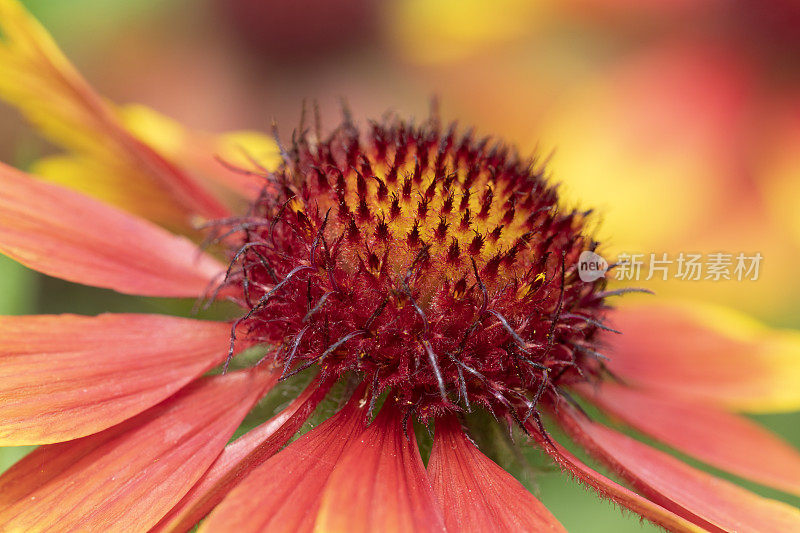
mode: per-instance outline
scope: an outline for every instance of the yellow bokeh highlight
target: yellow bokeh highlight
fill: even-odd
[[[549,1],[535,2],[524,0],[500,0],[489,2],[482,0],[401,0],[389,4],[386,15],[389,28],[393,31],[398,50],[412,61],[425,64],[435,64],[460,59],[489,45],[509,42],[530,32],[542,17],[542,13],[548,9]]]
[[[800,246],[800,105],[795,105],[794,122],[777,127],[768,139],[768,144],[759,166],[759,170],[762,174],[760,182],[769,206],[771,215],[777,226],[787,228],[794,238],[796,244]]]
[[[597,83],[567,98],[550,112],[536,138],[540,145],[555,149],[548,166],[554,180],[562,183],[561,194],[567,203],[595,209],[602,214],[599,239],[614,251],[652,250],[691,232],[701,221],[713,190],[708,178],[716,173],[715,161],[698,149],[695,140],[680,131],[670,131],[663,134],[648,132],[644,125],[648,118],[628,109],[625,99],[615,95],[612,87]]]

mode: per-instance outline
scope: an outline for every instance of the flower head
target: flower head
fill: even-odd
[[[435,118],[419,127],[396,119],[384,124],[376,123],[363,135],[347,117],[329,138],[316,140],[305,134],[290,148],[280,169],[268,175],[269,185],[243,218],[224,221],[220,230],[240,236],[224,286],[238,289],[237,300],[248,312],[237,324],[247,327],[247,335],[280,346],[275,359],[285,376],[317,364],[324,375],[337,379],[349,371],[372,384],[372,396],[388,391],[421,420],[465,410],[474,402],[501,416],[531,415],[540,397],[583,375],[599,372],[593,336],[602,323],[603,295],[600,282],[582,283],[575,268],[579,254],[598,245],[584,234],[585,213],[561,212],[556,192],[533,162],[522,160],[502,143],[457,132],[455,125],[443,131]]]
[[[125,210],[0,164],[0,251],[35,270],[75,282],[146,296],[229,298],[240,305],[240,314],[225,322],[139,314],[0,316],[0,444],[41,444],[0,477],[0,530],[39,531],[55,529],[186,531],[203,518],[202,531],[564,531],[557,519],[518,481],[483,453],[469,436],[482,437],[471,413],[485,410],[494,424],[517,435],[516,447],[535,446],[597,493],[672,531],[797,531],[800,512],[787,504],[758,496],[627,436],[581,408],[589,404],[673,448],[719,468],[790,493],[800,494],[800,453],[732,410],[791,410],[800,406],[798,333],[774,331],[727,312],[660,304],[613,310],[606,301],[626,291],[606,291],[603,280],[582,282],[575,269],[579,255],[597,248],[587,229],[587,213],[565,210],[540,164],[522,159],[506,144],[441,126],[436,116],[421,125],[391,117],[360,131],[348,114],[331,134],[300,132],[275,166],[253,159],[213,167],[190,146],[224,146],[223,140],[183,130],[146,110],[138,113],[194,142],[162,144],[127,122],[130,116],[98,97],[15,1],[0,0],[0,66],[14,68],[37,94],[31,99],[4,77],[0,91],[68,149],[68,167],[106,172],[118,168],[161,204],[158,210],[111,195]],[[313,375],[307,387],[275,416],[231,441],[244,416],[281,380],[307,369]],[[595,471],[558,443],[558,426],[631,489]],[[333,415],[289,443],[328,396],[341,404]],[[433,431],[432,452],[423,463],[413,424],[424,423]],[[200,217],[211,232],[205,252],[191,223]],[[255,345],[267,349],[267,357],[249,365],[242,351]],[[244,361],[239,370],[203,376],[213,368],[226,369],[234,357]],[[63,133],[72,127],[84,132],[79,143]],[[250,206],[240,215],[231,210],[242,200]],[[126,191],[131,182],[103,182]],[[168,224],[179,236],[141,216]]]

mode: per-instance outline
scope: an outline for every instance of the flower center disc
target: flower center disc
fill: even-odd
[[[598,245],[584,234],[586,214],[560,211],[556,189],[547,184],[534,160],[521,160],[511,148],[487,138],[476,139],[471,132],[459,134],[454,126],[443,131],[435,120],[416,126],[395,119],[373,125],[363,134],[347,119],[326,140],[302,133],[285,156],[281,168],[268,176],[269,184],[236,228],[242,230],[245,241],[232,254],[232,270],[225,284],[236,286],[241,305],[249,310],[242,321],[251,340],[279,345],[276,360],[288,375],[317,364],[323,374],[335,379],[349,371],[370,383],[375,393],[390,389],[422,419],[479,404],[493,411],[513,415],[529,411],[561,382],[599,371],[593,339],[602,313],[604,280],[584,284],[574,268],[581,252]]]

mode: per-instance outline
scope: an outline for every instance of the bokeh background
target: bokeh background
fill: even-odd
[[[639,282],[662,298],[682,298],[728,305],[774,326],[800,329],[800,3],[793,0],[541,0],[292,0],[71,0],[67,1],[27,0],[26,4],[100,93],[119,103],[141,102],[193,128],[212,132],[242,129],[268,130],[274,118],[287,138],[298,122],[303,100],[320,102],[324,123],[331,127],[339,120],[341,98],[346,99],[357,118],[379,117],[387,111],[424,118],[432,97],[438,97],[444,118],[508,139],[524,153],[536,151],[549,159],[550,173],[570,203],[597,209],[601,221],[599,233],[608,253],[762,253],[759,281]],[[187,314],[191,304],[124,296],[45,278],[0,256],[0,314],[137,311]],[[534,471],[516,468],[514,473],[526,481],[571,532],[652,530],[560,475],[532,452]],[[24,168],[51,149],[11,109],[0,104],[0,159]],[[800,415],[756,417],[800,448]],[[0,471],[28,450],[0,449]],[[746,485],[759,492],[800,506],[800,499]]]

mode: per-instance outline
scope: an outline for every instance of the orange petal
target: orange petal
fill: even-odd
[[[150,532],[172,531],[177,532],[188,531],[205,516],[237,485],[252,471],[274,455],[302,426],[328,392],[329,388],[315,381],[288,407],[265,423],[250,431],[226,447],[208,470],[184,497]]]
[[[750,532],[792,533],[800,530],[800,510],[781,502],[761,497],[735,485],[693,468],[677,459],[606,427],[564,408],[558,414],[558,421],[572,437],[652,501],[696,524],[711,530]]]
[[[464,434],[457,419],[437,419],[435,438],[428,466],[428,473],[439,504],[443,512],[447,531],[493,532],[546,531],[566,531],[551,513],[522,484],[483,454]]]
[[[98,432],[129,418],[158,403],[225,358],[231,333],[228,324],[157,315],[108,314],[92,317],[71,315],[45,316],[0,317],[0,445],[8,446],[51,443],[69,440]]]
[[[200,531],[219,533],[229,532],[238,533],[270,531],[292,533],[312,530],[323,488],[347,444],[362,432],[365,421],[365,409],[352,401],[338,413],[306,434],[250,473],[201,524]]]
[[[106,162],[93,157],[80,154],[58,154],[39,159],[30,166],[29,172],[45,181],[59,185],[86,195],[148,220],[153,221],[169,229],[186,232],[189,220],[186,211],[182,209],[160,188],[148,186],[137,173],[136,169],[127,165],[122,161]]]
[[[194,297],[204,294],[211,283],[224,269],[217,261],[200,252],[194,244],[154,225],[65,188],[35,180],[16,169],[0,164],[0,251],[35,270],[70,281],[140,295],[170,297]]]
[[[706,530],[695,525],[681,517],[615,482],[592,469],[556,442],[544,438],[535,426],[529,425],[528,429],[531,435],[561,468],[569,472],[579,481],[594,489],[601,497],[606,498],[632,511],[671,532],[701,532]]]
[[[629,305],[615,310],[611,322],[623,335],[607,335],[604,340],[610,345],[608,368],[625,381],[653,390],[690,399],[708,401],[730,408],[756,412],[791,411],[800,408],[800,333],[792,331],[778,331],[770,330],[740,314],[721,308],[697,304],[687,305]]]
[[[703,404],[655,394],[607,383],[602,385],[596,392],[590,388],[582,389],[583,394],[594,404],[639,430],[669,445],[682,452],[695,457],[713,466],[778,489],[800,495],[800,454],[788,444],[750,420]]]
[[[236,131],[218,135],[188,130],[179,123],[147,107],[140,105],[128,105],[120,110],[125,126],[141,139],[171,160],[179,162],[211,187],[217,186],[222,191],[232,192],[249,199],[255,199],[268,182],[265,178],[266,171],[275,169],[281,162],[280,152],[273,137],[254,131]]]
[[[259,371],[250,371],[203,379],[193,383],[166,401],[135,417],[100,433],[72,441],[40,447],[17,463],[0,478],[0,531],[76,530],[97,531],[112,529],[119,531],[145,531],[157,522],[194,484],[218,455],[245,415],[278,376]]]
[[[410,423],[404,428],[403,415],[391,401],[387,401],[377,418],[358,439],[351,441],[330,476],[323,492],[314,531],[355,533],[377,531],[444,531],[444,521],[423,465]]]
[[[15,105],[52,140],[76,152],[88,155],[108,165],[109,170],[116,168],[133,169],[134,183],[117,182],[123,188],[154,188],[171,197],[177,209],[183,208],[184,213],[196,213],[212,218],[224,217],[230,212],[194,179],[129,132],[123,125],[117,110],[97,94],[62,53],[46,30],[32,18],[16,0],[0,0],[0,69],[4,74],[0,79],[0,96]]]

